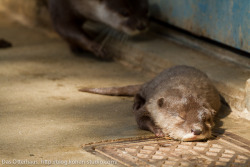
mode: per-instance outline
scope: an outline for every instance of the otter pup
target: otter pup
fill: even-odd
[[[101,58],[105,58],[105,54],[99,44],[93,41],[86,32],[82,29],[82,25],[88,20],[100,22],[105,24],[115,29],[123,32],[129,35],[135,35],[145,30],[148,26],[148,4],[147,0],[48,0],[48,5],[51,16],[55,29],[69,44],[72,50],[73,51],[77,51],[80,49],[87,50],[93,53],[97,56]]]
[[[175,139],[183,141],[191,141],[207,139],[211,137],[211,130],[214,125],[213,119],[215,115],[219,110],[221,105],[220,99],[220,95],[209,79],[206,74],[195,68],[186,66],[176,66],[165,70],[149,82],[146,83],[141,86],[139,85],[114,88],[101,88],[87,89],[89,88],[80,89],[80,91],[109,95],[126,95],[128,96],[135,95],[133,109],[138,126],[142,129],[152,131],[156,136],[161,137],[168,135]]]

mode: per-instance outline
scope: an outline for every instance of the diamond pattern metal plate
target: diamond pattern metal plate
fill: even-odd
[[[132,139],[112,141],[110,142],[106,141],[106,142],[95,143],[89,144],[84,147],[87,150],[112,159],[118,162],[124,166],[145,166],[180,167],[192,167],[196,166],[203,167],[212,167],[216,166],[225,167],[250,167],[250,142],[247,140],[235,135],[230,133],[227,133],[222,136],[215,138],[217,139],[210,140],[203,142],[182,142],[171,140],[159,138],[138,139],[134,140]]]

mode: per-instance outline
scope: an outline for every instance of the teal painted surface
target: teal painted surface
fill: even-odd
[[[250,52],[250,0],[149,0],[151,5],[151,12],[153,16],[178,27],[185,29],[197,35],[206,37],[228,45],[245,51]]]

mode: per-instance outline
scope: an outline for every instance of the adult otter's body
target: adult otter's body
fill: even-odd
[[[219,110],[221,105],[219,93],[208,78],[207,75],[195,68],[186,66],[175,66],[175,67],[165,70],[149,82],[148,82],[141,86],[132,86],[116,88],[106,88],[82,89],[81,91],[100,94],[117,95],[131,95],[135,94],[135,97],[133,109],[135,114],[137,123],[141,129],[149,130],[157,136],[163,136],[166,134],[175,139],[186,141],[201,140],[211,137],[211,130],[214,124],[213,119],[215,115]]]
[[[104,58],[105,54],[99,45],[90,39],[90,38],[87,34],[82,28],[83,23],[88,20],[91,20],[103,23],[115,29],[127,33],[125,34],[134,35],[146,29],[148,25],[148,4],[147,0],[48,0],[48,4],[54,26],[56,30],[69,44],[72,50],[86,49],[92,52],[97,56]]]

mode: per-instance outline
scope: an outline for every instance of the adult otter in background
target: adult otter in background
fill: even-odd
[[[48,5],[51,16],[54,26],[56,30],[69,44],[73,52],[82,49],[87,50],[93,53],[97,56],[106,59],[105,54],[103,50],[98,43],[94,42],[89,36],[82,28],[83,24],[88,20],[100,22],[105,24],[115,29],[125,33],[129,35],[135,35],[147,29],[148,25],[148,4],[147,0],[48,0]]]
[[[99,88],[86,88],[80,89],[80,91],[107,95],[120,95],[131,96],[135,95],[133,109],[138,126],[142,129],[151,131],[157,136],[162,137],[166,135],[178,140],[187,141],[191,141],[207,139],[211,137],[211,131],[214,124],[213,119],[215,115],[219,110],[221,106],[220,95],[209,79],[206,74],[195,68],[186,66],[176,66],[169,69],[166,69],[152,80],[142,85],[129,86],[123,87]]]

